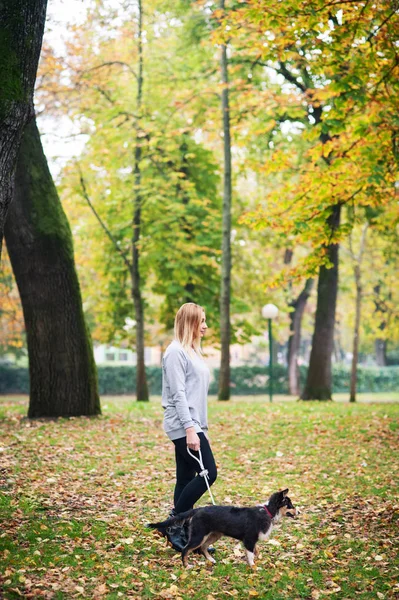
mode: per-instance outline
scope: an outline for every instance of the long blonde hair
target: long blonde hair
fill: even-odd
[[[200,336],[199,331],[202,319],[202,315],[204,311],[202,307],[194,303],[186,303],[181,306],[176,315],[174,326],[175,339],[182,345],[185,350],[189,352],[193,349],[198,354],[202,354],[200,343]]]

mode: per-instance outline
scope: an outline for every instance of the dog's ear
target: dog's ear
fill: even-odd
[[[281,491],[280,493],[281,493],[283,497],[287,496],[289,490],[288,488],[286,489]]]

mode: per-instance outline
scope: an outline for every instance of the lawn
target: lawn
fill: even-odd
[[[399,598],[398,526],[398,467],[399,397],[392,394],[379,397],[364,395],[356,405],[344,402],[344,396],[332,403],[297,402],[281,397],[271,404],[264,398],[234,398],[229,402],[209,401],[210,436],[220,472],[213,489],[217,504],[251,505],[265,501],[270,493],[287,486],[292,501],[301,512],[296,520],[286,519],[274,532],[271,541],[259,544],[260,553],[255,571],[248,567],[240,543],[224,538],[217,543],[216,566],[209,566],[202,557],[192,557],[192,569],[183,569],[179,557],[154,532],[145,528],[146,522],[167,516],[170,509],[174,479],[172,446],[163,433],[161,402],[137,403],[128,397],[102,399],[103,417],[48,421],[26,421],[27,397],[0,397],[0,598],[14,598],[174,598],[210,600],[220,598],[302,599]],[[210,502],[206,494],[201,503]]]

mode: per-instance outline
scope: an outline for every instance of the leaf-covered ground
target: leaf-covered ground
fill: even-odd
[[[272,491],[289,486],[291,499],[301,512],[296,520],[285,520],[268,543],[261,543],[256,570],[248,569],[241,545],[225,537],[217,543],[217,564],[211,567],[198,555],[190,560],[194,568],[184,571],[178,556],[145,523],[166,516],[171,508],[174,474],[172,446],[162,431],[162,410],[158,399],[147,403],[137,403],[128,398],[103,398],[103,417],[49,421],[25,420],[27,398],[4,398],[0,398],[0,598],[168,598],[199,599],[234,598],[297,599],[395,598],[399,596],[398,532],[398,459],[399,403],[303,403],[280,401],[270,404],[259,398],[234,399],[229,402],[210,401],[211,439],[220,474],[213,488],[217,503],[251,505],[265,500]],[[209,496],[203,496],[202,503],[209,504]]]

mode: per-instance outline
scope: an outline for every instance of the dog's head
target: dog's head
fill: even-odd
[[[268,504],[269,507],[273,512],[276,516],[278,520],[285,516],[293,518],[295,517],[297,513],[295,508],[287,494],[289,490],[287,489],[275,493],[270,496]]]

